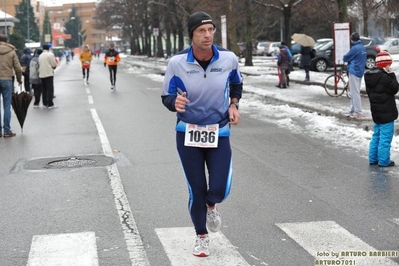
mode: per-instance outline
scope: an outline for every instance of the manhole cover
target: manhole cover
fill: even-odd
[[[91,159],[77,158],[74,157],[70,158],[53,161],[46,164],[51,167],[64,168],[62,167],[71,168],[80,167],[94,164],[97,162],[96,161]]]
[[[47,158],[43,158],[28,160],[23,163],[23,168],[29,170],[55,169],[68,169],[90,167],[96,167],[107,166],[115,163],[114,158],[103,155],[80,155],[82,156],[72,155],[74,156],[55,157]]]

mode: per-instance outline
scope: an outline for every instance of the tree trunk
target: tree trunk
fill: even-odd
[[[245,62],[245,66],[253,66],[252,55],[253,44],[252,43],[252,30],[253,28],[252,15],[251,0],[248,0],[246,5],[245,6],[246,24],[245,22],[246,30],[246,35],[245,33],[246,39],[246,43]]]
[[[368,27],[369,9],[367,5],[367,1],[366,0],[362,0],[363,19],[363,35],[367,37],[369,36]]]
[[[348,22],[347,5],[347,0],[337,0],[338,6],[338,18],[340,23],[343,23]]]

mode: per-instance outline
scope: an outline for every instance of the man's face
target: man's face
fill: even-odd
[[[192,39],[193,45],[202,50],[206,50],[211,48],[211,46],[213,43],[214,34],[215,30],[214,26],[211,24],[205,24],[200,26],[193,31],[193,37]]]
[[[109,46],[109,49],[114,50],[114,46]]]

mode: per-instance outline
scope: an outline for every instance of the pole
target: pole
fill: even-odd
[[[4,13],[5,21],[5,34],[8,39],[7,24],[7,0],[5,0],[5,9]]]
[[[27,0],[27,41],[29,44],[30,40],[30,35],[29,20],[29,10],[30,0]]]

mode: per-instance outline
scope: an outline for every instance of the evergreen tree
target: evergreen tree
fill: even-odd
[[[50,35],[50,39],[46,41],[48,42],[52,42],[52,33],[51,28],[52,30],[51,22],[48,13],[48,11],[46,11],[43,23],[43,27],[42,32],[43,32],[41,40],[42,43],[46,43],[45,35],[46,36],[48,34]]]
[[[27,42],[33,41],[34,42],[39,42],[40,38],[39,28],[35,21],[35,19],[33,9],[30,3],[30,0],[22,0],[19,5],[16,6],[16,18],[20,20],[20,22],[15,24],[14,31],[14,33],[18,33],[25,37]]]
[[[19,33],[14,31],[12,35],[11,33],[9,36],[9,43],[15,46],[16,52],[19,58],[22,56],[24,47],[25,47],[25,40],[24,36],[23,36]]]
[[[84,42],[86,38],[85,34],[86,30],[82,30],[82,23],[80,18],[77,14],[77,8],[73,6],[71,11],[70,14],[69,20],[65,23],[64,28],[65,26],[65,33],[71,35],[71,39],[66,39],[65,42],[65,46],[68,47],[80,47]]]

